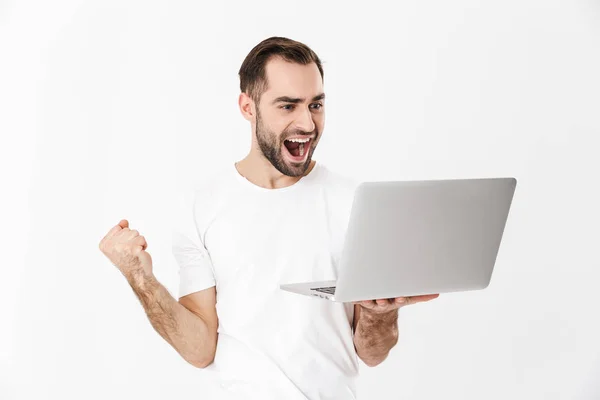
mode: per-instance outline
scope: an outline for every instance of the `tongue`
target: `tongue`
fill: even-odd
[[[300,151],[299,149],[300,143],[296,142],[291,142],[286,140],[285,143],[286,148],[287,148],[291,155],[292,155],[295,157],[301,156],[300,155]]]
[[[286,139],[285,144],[289,151],[294,150],[295,150],[299,148],[300,144],[299,142],[295,142],[287,141]]]

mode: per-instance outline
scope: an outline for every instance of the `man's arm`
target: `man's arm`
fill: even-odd
[[[144,236],[140,235],[138,231],[129,228],[129,222],[123,218],[119,223],[110,229],[100,242],[99,248],[126,278],[143,307],[154,329],[189,363],[202,369],[214,361],[216,351],[218,319],[216,309],[216,290],[215,286],[182,297],[178,303],[161,283],[157,281],[153,273],[152,257],[146,250],[148,246]]]
[[[174,299],[164,286],[157,281],[154,275],[140,272],[127,278],[134,292],[140,301],[152,326],[187,362],[199,368],[204,368],[213,362],[216,350],[218,320],[216,310],[216,290],[214,286],[210,288],[182,297],[179,303]]]
[[[390,351],[396,344],[398,340],[398,311],[397,309],[381,314],[374,313],[358,304],[355,304],[353,326],[354,332],[354,343],[357,354],[362,361],[368,366],[373,367],[384,361],[387,357]]]

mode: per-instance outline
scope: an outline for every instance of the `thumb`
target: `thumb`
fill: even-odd
[[[140,261],[140,263],[144,266],[152,266],[152,259],[149,253],[144,250],[143,250],[138,253],[138,257]]]
[[[124,219],[122,219],[119,223],[118,225],[122,228],[128,228],[129,226],[128,220]]]

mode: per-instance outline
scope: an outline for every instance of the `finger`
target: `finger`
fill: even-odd
[[[360,302],[361,306],[371,309],[376,306],[376,302],[373,300],[365,300]]]
[[[123,228],[119,234],[124,240],[131,240],[138,236],[139,236],[139,231],[134,229],[124,228]]]
[[[432,300],[438,297],[440,295],[438,294],[433,294],[429,295],[425,295],[411,296],[399,297],[395,299],[395,303],[398,304],[402,304],[403,306],[427,301]]]
[[[413,304],[415,303],[414,296],[404,296],[395,299],[395,304],[400,306],[401,307],[402,307]]]
[[[414,296],[412,298],[413,302],[417,303],[418,302],[423,302],[432,300],[440,296],[438,295],[440,294],[432,294],[428,295],[424,295]]]
[[[388,300],[386,299],[377,299],[376,301],[377,305],[381,306],[385,306],[389,304]]]
[[[146,250],[147,246],[147,243],[144,236],[142,235],[141,235],[134,238],[133,241],[136,244],[142,246],[142,250]]]
[[[123,229],[124,225],[122,225],[123,221],[127,221],[125,220],[121,220],[118,224],[111,228],[105,237],[110,237],[112,236]]]
[[[130,247],[132,255],[137,257],[143,250],[143,246],[137,243]]]

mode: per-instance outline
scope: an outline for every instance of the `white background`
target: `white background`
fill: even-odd
[[[600,399],[600,294],[598,160],[600,125],[600,3],[591,1],[416,1],[360,3],[252,1],[240,2],[72,1],[0,1],[0,173],[1,180],[0,399],[202,399],[201,371],[187,364],[152,328],[127,282],[97,248],[101,237],[123,217],[147,238],[158,278],[174,294],[177,288],[177,267],[170,253],[170,224],[175,193],[210,174],[214,167],[229,164],[245,156],[250,142],[250,127],[237,110],[238,68],[252,47],[268,36],[285,36],[307,43],[324,60],[327,122],[315,159],[359,179],[408,179],[515,176],[519,181],[490,287],[482,291],[442,295],[434,301],[401,310],[399,343],[385,362],[372,370],[361,364],[359,395],[364,399]]]

